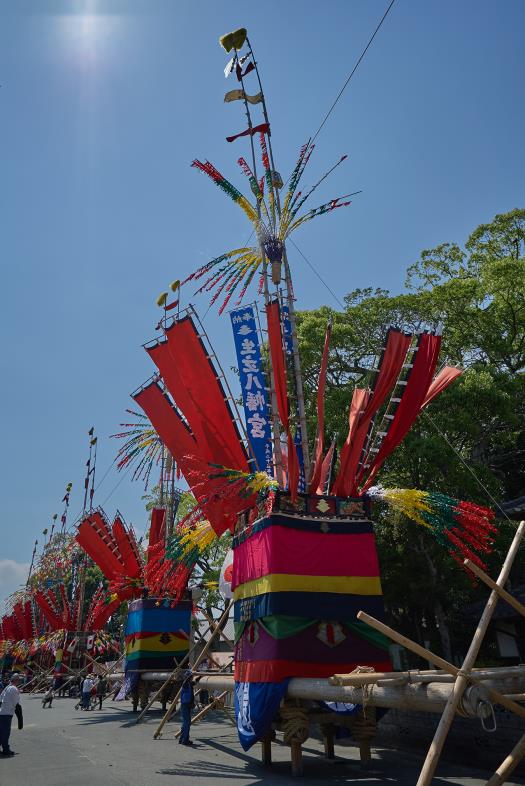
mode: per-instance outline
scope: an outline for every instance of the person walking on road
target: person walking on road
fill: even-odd
[[[99,675],[98,681],[96,685],[96,696],[98,700],[99,706],[99,710],[101,710],[104,697],[105,697],[107,687],[105,679],[103,675]]]
[[[180,744],[191,746],[193,743],[189,738],[191,723],[191,712],[195,704],[193,682],[193,675],[191,669],[187,669],[184,674],[180,697],[181,705],[182,727],[179,739]]]
[[[51,709],[54,696],[54,693],[53,686],[51,686],[44,695],[43,698],[42,703],[42,707],[45,708],[47,704]]]
[[[13,716],[16,714],[19,722],[19,728],[23,727],[22,711],[20,703],[20,694],[18,688],[20,678],[18,674],[13,674],[9,683],[0,696],[0,744],[2,748],[0,755],[4,757],[15,755],[9,746],[9,741]]]
[[[91,691],[94,685],[93,681],[89,673],[85,678],[82,684],[82,704],[81,709],[85,710],[89,710],[90,702]]]

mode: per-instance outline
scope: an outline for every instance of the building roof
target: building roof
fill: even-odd
[[[500,507],[503,512],[510,518],[517,520],[523,519],[525,516],[525,496],[521,496],[517,498],[503,503],[502,503]]]
[[[493,621],[520,617],[519,612],[500,598],[492,616]],[[477,617],[481,615],[486,604],[486,599],[472,603],[465,607],[465,616],[470,618]],[[525,605],[525,584],[514,586],[509,591],[516,600]]]

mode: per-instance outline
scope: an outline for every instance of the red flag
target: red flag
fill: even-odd
[[[226,141],[231,142],[235,141],[236,139],[244,136],[253,135],[260,132],[268,135],[270,127],[268,123],[264,123],[254,127],[249,128],[244,131],[232,136],[226,137]]]

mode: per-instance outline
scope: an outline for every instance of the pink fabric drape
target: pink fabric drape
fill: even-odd
[[[401,370],[413,336],[391,329],[388,333],[385,350],[380,365],[374,389],[364,404],[364,410],[359,412],[353,420],[351,410],[349,421],[349,434],[341,452],[340,467],[332,492],[341,496],[353,496],[356,492],[356,478],[358,465],[371,421],[374,416],[395,384]],[[363,401],[357,398],[352,403],[356,409]]]
[[[309,489],[310,493],[315,493],[318,487],[322,470],[324,441],[324,402],[330,341],[332,329],[331,323],[329,323],[326,329],[324,346],[318,382],[317,399],[317,431],[316,450],[312,474]]]
[[[364,491],[370,486],[383,462],[402,441],[410,429],[418,415],[427,397],[438,358],[441,344],[441,336],[437,336],[430,333],[423,333],[420,338],[413,366],[402,396],[387,434],[370,468],[366,482],[363,487]]]
[[[269,343],[279,416],[287,437],[288,457],[288,473],[289,489],[292,500],[296,500],[299,474],[299,469],[297,453],[290,427],[289,416],[289,404],[287,392],[287,387],[279,304],[276,300],[266,306]]]

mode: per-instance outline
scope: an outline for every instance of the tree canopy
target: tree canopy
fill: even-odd
[[[407,268],[406,293],[394,295],[383,289],[359,289],[346,294],[344,312],[325,307],[298,314],[298,329],[310,429],[315,434],[317,380],[326,325],[331,318],[333,326],[326,394],[326,434],[335,435],[340,446],[348,431],[348,410],[353,388],[369,384],[369,374],[390,325],[410,331],[431,329],[443,331],[442,362],[460,365],[466,372],[423,413],[410,434],[385,464],[378,479],[385,485],[440,491],[488,506],[524,494],[525,440],[525,210],[515,209],[474,230],[463,247],[451,242],[422,252],[419,259]],[[464,605],[477,597],[472,585],[443,550],[416,525],[378,510],[374,512],[388,613],[400,627],[421,640],[439,637],[445,654],[450,657],[455,646],[461,650],[463,625],[460,618]],[[500,519],[500,533],[491,563],[498,565],[512,535],[512,525]],[[449,626],[453,633],[453,645],[449,640]]]

